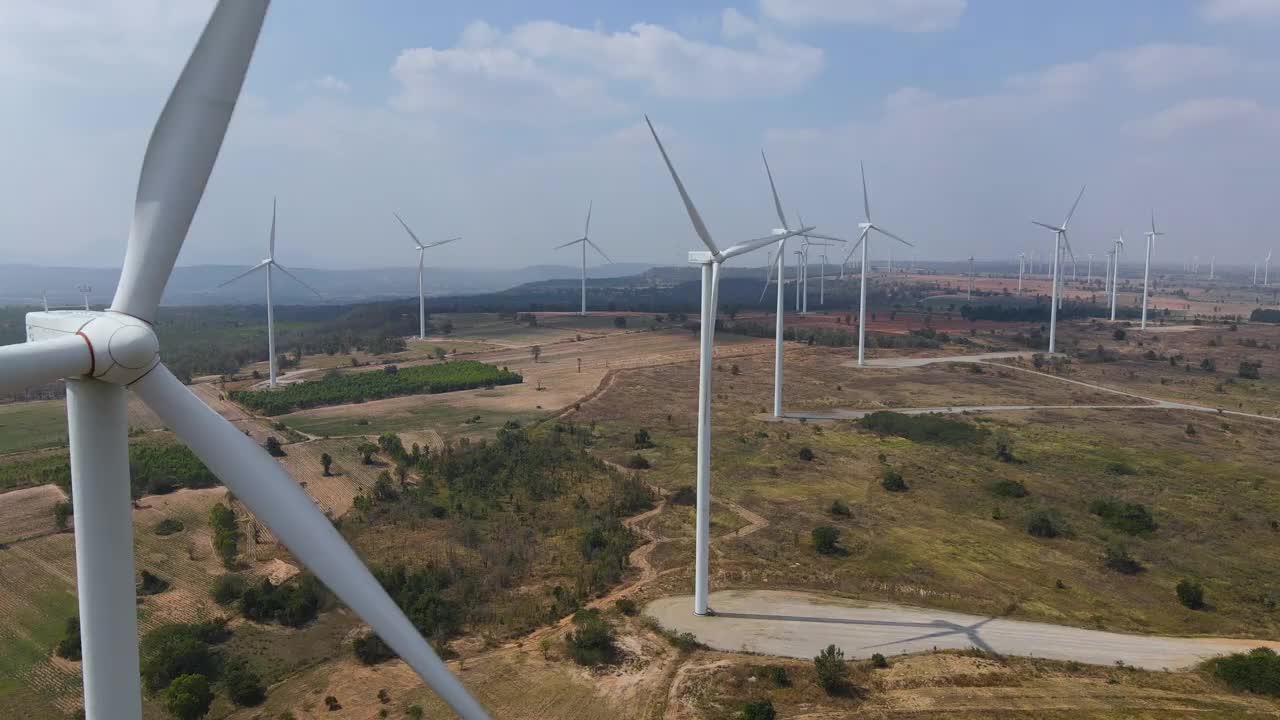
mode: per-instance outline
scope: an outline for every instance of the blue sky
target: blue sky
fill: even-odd
[[[1280,165],[1279,0],[1144,0],[1055,3],[1008,0],[778,0],[623,3],[277,0],[272,7],[240,106],[180,263],[248,263],[262,256],[272,194],[280,196],[281,260],[302,267],[385,266],[414,260],[390,213],[398,210],[424,238],[462,234],[467,240],[439,252],[437,264],[571,262],[548,248],[578,235],[588,199],[596,203],[592,235],[615,259],[677,264],[697,244],[641,118],[651,114],[714,234],[724,243],[764,234],[776,225],[758,152],[767,149],[787,210],[834,234],[851,235],[862,214],[856,164],[866,162],[876,220],[919,243],[921,258],[1005,257],[1050,246],[1027,220],[1059,220],[1080,185],[1089,183],[1072,240],[1079,253],[1098,252],[1119,231],[1136,240],[1152,209],[1167,232],[1157,257],[1217,256],[1220,262],[1250,262],[1266,252]],[[140,158],[155,117],[210,7],[208,0],[10,0],[0,13],[0,130],[15,141],[0,165],[0,246],[9,262],[116,265],[122,255]]]

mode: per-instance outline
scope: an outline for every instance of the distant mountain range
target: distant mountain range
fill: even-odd
[[[283,274],[275,274],[272,298],[279,304],[339,304],[412,297],[416,295],[416,273],[413,268],[384,268],[347,270],[289,269],[324,296],[319,298]],[[48,293],[50,307],[78,306],[83,302],[77,286],[91,286],[90,301],[94,306],[109,303],[119,278],[119,269],[0,265],[0,305],[40,305],[43,291]],[[249,266],[198,265],[175,268],[162,300],[167,305],[258,304],[264,302],[264,281],[260,272],[218,289],[217,285],[247,270]],[[468,268],[429,268],[425,279],[428,296],[468,295],[497,292],[525,284],[561,280],[577,282],[580,269],[572,266],[540,265],[510,270],[491,270]],[[652,269],[651,264],[619,263],[589,268],[588,280],[638,276]]]

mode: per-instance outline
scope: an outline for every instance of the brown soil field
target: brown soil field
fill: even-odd
[[[930,328],[940,332],[957,333],[968,333],[972,328],[984,333],[994,330],[1015,332],[1033,327],[1034,323],[1009,323],[985,320],[972,322],[961,317],[959,312],[933,312],[926,324],[925,314],[912,311],[898,311],[892,320],[888,311],[877,311],[874,318],[868,317],[867,330],[872,333],[907,334],[912,331]],[[786,327],[809,328],[823,327],[857,333],[857,313],[811,311],[808,315],[788,314],[785,319]],[[771,313],[740,313],[737,318],[762,322],[772,326],[776,315]],[[846,315],[851,315],[851,324],[845,322]]]
[[[53,509],[57,503],[67,500],[67,495],[57,485],[44,485],[14,490],[0,495],[0,543],[10,543],[51,533],[56,531]]]

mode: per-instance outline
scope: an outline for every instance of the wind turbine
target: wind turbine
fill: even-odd
[[[579,238],[557,246],[553,249],[560,249],[577,244],[581,245],[581,298],[580,315],[586,316],[586,249],[588,245],[594,249],[608,262],[612,265],[613,261],[589,238],[589,228],[593,203],[590,201],[583,236]]]
[[[160,300],[217,157],[264,19],[268,0],[224,0],[215,7],[156,124],[145,153],[123,268],[112,304],[104,311],[52,311],[27,314],[27,343],[0,347],[0,390],[6,393],[67,377],[67,400],[82,664],[86,717],[96,720],[142,717],[125,388],[136,394],[291,551],[328,588],[360,617],[463,718],[487,718],[487,714],[453,675],[301,487],[267,452],[188,390],[159,359],[159,343],[153,326]]]
[[[1266,287],[1269,285],[1269,264],[1272,257],[1272,252],[1270,249],[1264,259],[1264,265],[1263,286]]]
[[[1035,224],[1050,230],[1055,233],[1051,286],[1051,315],[1049,345],[1048,349],[1050,353],[1056,352],[1056,320],[1058,309],[1058,293],[1062,250],[1065,248],[1074,259],[1067,236],[1067,227],[1086,189],[1083,185],[1077,197],[1060,226],[1051,225],[1037,221],[1031,221]]]
[[[783,369],[784,332],[785,328],[784,288],[786,240],[790,235],[789,224],[781,203],[766,155],[762,149],[761,155],[769,182],[776,213],[782,227],[773,231],[774,236],[778,238],[776,253],[770,264],[764,290],[761,295],[762,300],[770,282],[775,264],[779,280],[777,286],[775,329],[775,367],[773,415],[778,418],[782,417]],[[842,239],[808,232],[805,236],[806,241],[811,237],[825,240],[846,242]],[[799,268],[796,283],[798,293],[800,285]],[[804,226],[803,219],[798,217],[802,229]],[[799,306],[797,294],[797,311]],[[800,264],[798,257],[798,269]]]
[[[419,335],[420,340],[425,339],[425,331],[426,327],[425,314],[424,273],[424,256],[427,249],[438,247],[461,239],[461,236],[426,244],[423,244],[400,216],[393,212],[395,217],[411,238],[418,252],[418,262],[417,279],[418,289],[420,330]]]
[[[1110,320],[1115,322],[1116,316],[1117,297],[1118,283],[1118,272],[1119,258],[1123,251],[1124,245],[1123,232],[1114,241],[1114,260],[1111,267],[1112,274],[1111,293]]]
[[[969,266],[968,281],[968,285],[966,297],[971,299],[974,286],[974,256],[971,255],[968,260]]]
[[[858,342],[858,367],[865,367],[865,359],[864,350],[866,322],[866,294],[867,290],[866,271],[869,245],[872,231],[878,232],[909,247],[914,247],[911,243],[875,224],[872,219],[869,203],[869,197],[865,174],[865,166],[860,162],[860,167],[866,222],[859,223],[860,235],[858,240],[850,251],[849,257],[861,247],[861,267]]]
[[[1110,293],[1111,273],[1111,266],[1114,254],[1114,249],[1106,251],[1107,262],[1104,277],[1104,294],[1109,298]]]
[[[1215,277],[1216,256],[1211,255],[1210,262],[1210,272],[1209,279],[1214,281]]]
[[[76,287],[82,295],[84,308],[86,311],[90,310],[89,295],[92,291],[92,286],[83,284]]]
[[[278,270],[314,293],[317,297],[321,297],[320,293],[275,261],[276,217],[276,202],[273,198],[273,207],[268,257],[248,270],[220,284],[219,288],[226,286],[261,269],[265,269],[266,285],[266,298],[269,363],[269,387],[273,388],[277,386],[278,363],[275,348],[274,319],[272,296],[272,270]]]
[[[746,241],[721,250],[716,245],[674,168],[647,115],[646,121],[679,193],[695,231],[708,250],[689,253],[689,262],[700,265],[702,282],[700,324],[698,420],[696,489],[696,520],[694,613],[705,616],[708,612],[710,508],[711,386],[714,336],[720,269],[724,262],[732,258],[778,242],[814,228],[801,228],[796,231]]]
[[[1147,239],[1144,271],[1141,320],[1141,329],[1145,330],[1147,322],[1149,275],[1152,248],[1156,238],[1165,234],[1157,231],[1154,218],[1154,211],[1152,211],[1151,224],[1151,230],[1145,233]]]
[[[1091,286],[1092,278],[1092,262],[1094,257],[1094,253],[1088,253],[1087,256],[1088,260],[1087,269],[1087,277],[1086,284]]]
[[[1018,256],[1019,261],[1018,278],[1018,293],[1021,294],[1023,289],[1023,278],[1026,259],[1026,255],[1024,252],[1020,252]]]

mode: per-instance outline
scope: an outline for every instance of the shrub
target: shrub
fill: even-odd
[[[1062,534],[1061,522],[1052,512],[1045,510],[1037,510],[1030,515],[1028,522],[1028,533],[1035,537],[1046,538],[1055,538]]]
[[[59,501],[54,505],[53,510],[54,519],[56,528],[61,531],[67,529],[67,523],[73,512],[73,508],[71,503],[66,501]]]
[[[140,674],[144,687],[153,694],[166,688],[178,677],[190,674],[197,674],[206,677],[215,675],[221,663],[221,653],[209,646],[225,641],[230,635],[224,623],[217,622],[163,625],[152,630],[143,637],[140,646]]]
[[[1261,363],[1257,362],[1241,361],[1238,368],[1238,376],[1245,379],[1260,379],[1260,373]]]
[[[246,580],[240,575],[232,573],[222,575],[215,579],[211,594],[214,600],[220,605],[228,605],[240,599],[246,589]]]
[[[1200,366],[1201,369],[1207,372],[1216,372],[1216,362],[1214,359],[1206,357],[1201,361]]]
[[[851,510],[847,503],[839,499],[835,499],[832,503],[829,509],[830,514],[837,517],[851,517]]]
[[[1116,328],[1113,333],[1113,338],[1118,341],[1124,341],[1126,338],[1126,331],[1122,328]]]
[[[650,462],[643,456],[638,453],[636,453],[627,460],[626,467],[633,469],[649,469],[651,466]]]
[[[137,587],[137,594],[144,596],[154,595],[164,592],[170,587],[170,583],[162,578],[144,569],[140,574],[140,581]]]
[[[78,661],[82,659],[82,651],[79,622],[77,615],[66,620],[64,631],[64,637],[60,639],[54,649],[55,654],[67,660]]]
[[[1144,505],[1105,499],[1093,501],[1089,509],[1091,513],[1100,517],[1104,525],[1114,530],[1131,535],[1143,535],[1153,533],[1158,527],[1150,512]]]
[[[889,663],[883,654],[879,653],[874,653],[871,658],[872,667],[878,669],[884,669],[889,667]]]
[[[838,529],[830,526],[820,526],[815,528],[810,532],[815,549],[820,553],[827,554],[833,554],[837,552],[840,533]]]
[[[334,695],[329,695],[324,698],[324,703],[328,712],[333,712],[342,709],[342,706]]]
[[[277,586],[264,577],[257,586],[249,586],[242,593],[240,599],[240,610],[246,618],[258,622],[274,621],[290,627],[300,627],[314,619],[319,609],[321,600],[319,583],[311,574],[304,574],[294,580]]]
[[[1128,553],[1127,548],[1122,544],[1114,543],[1107,546],[1104,552],[1104,566],[1122,574],[1129,575],[1139,574],[1144,567]]]
[[[575,627],[566,637],[569,655],[578,664],[592,666],[603,664],[611,659],[615,651],[613,630],[597,610],[585,609],[576,612],[573,619]]]
[[[747,702],[744,706],[741,715],[744,720],[775,720],[776,716],[776,712],[769,698]]]
[[[862,427],[878,434],[899,436],[918,442],[931,442],[954,445],[979,445],[984,439],[988,431],[970,423],[939,415],[929,414],[910,415],[888,411],[878,411],[863,417],[859,422]]]
[[[210,510],[210,523],[214,533],[213,544],[225,567],[232,570],[236,566],[238,550],[238,529],[234,513],[231,509],[224,505],[218,503]]]
[[[696,501],[696,491],[694,487],[690,485],[686,485],[677,488],[670,496],[667,500],[673,505],[693,506]]]
[[[331,467],[333,460],[332,456],[327,453],[322,453],[321,460],[323,475],[327,477],[331,475]]]
[[[173,518],[166,518],[157,523],[153,531],[157,535],[162,536],[166,536],[178,533],[185,529],[184,523],[180,520]]]
[[[224,665],[222,679],[227,689],[229,698],[235,705],[243,707],[255,706],[261,704],[266,699],[266,688],[260,677],[243,658],[233,658]]]
[[[263,446],[272,457],[284,457],[286,454],[278,438],[274,436],[268,436],[264,442]]]
[[[176,720],[197,720],[205,716],[213,700],[213,696],[207,677],[202,674],[185,674],[175,678],[165,693],[165,707]]]
[[[818,684],[829,694],[833,694],[843,689],[848,671],[842,650],[831,644],[817,655],[814,659],[815,671],[817,675]]]
[[[1025,497],[1029,494],[1025,486],[1020,481],[1008,479],[1001,479],[993,483],[990,488],[992,493],[999,497],[1012,498],[1016,499]]]
[[[996,433],[994,437],[994,453],[996,458],[1003,462],[1010,463],[1017,462],[1012,450],[1012,438],[1008,433],[1002,430]]]
[[[406,716],[412,720],[421,720],[424,716],[424,711],[422,707],[418,705],[410,705],[406,710]]]
[[[1137,475],[1137,470],[1131,465],[1122,461],[1114,461],[1107,464],[1105,469],[1107,473],[1115,475],[1128,476]]]
[[[799,459],[806,462],[810,462],[815,458],[815,454],[813,452],[808,446],[804,446],[799,451],[798,455]]]
[[[353,643],[354,654],[364,665],[375,665],[397,657],[392,649],[374,632],[368,632],[356,638]]]
[[[1200,610],[1206,607],[1203,588],[1199,583],[1188,579],[1181,579],[1177,585],[1175,590],[1178,599],[1181,604],[1186,607],[1193,610]]]
[[[652,441],[649,433],[646,429],[642,428],[635,433],[633,439],[634,449],[649,449],[655,447],[655,445]]]
[[[616,609],[622,614],[628,616],[633,616],[637,613],[638,609],[634,601],[629,598],[620,598],[615,603]]]
[[[1237,653],[1213,660],[1210,664],[1215,675],[1234,689],[1280,697],[1280,656],[1271,648],[1259,647],[1247,653]]]
[[[786,667],[779,665],[771,665],[764,668],[764,674],[775,686],[782,687],[790,686],[790,679]]]
[[[881,484],[884,489],[890,492],[904,492],[909,489],[900,472],[886,466],[882,471],[882,477]]]

